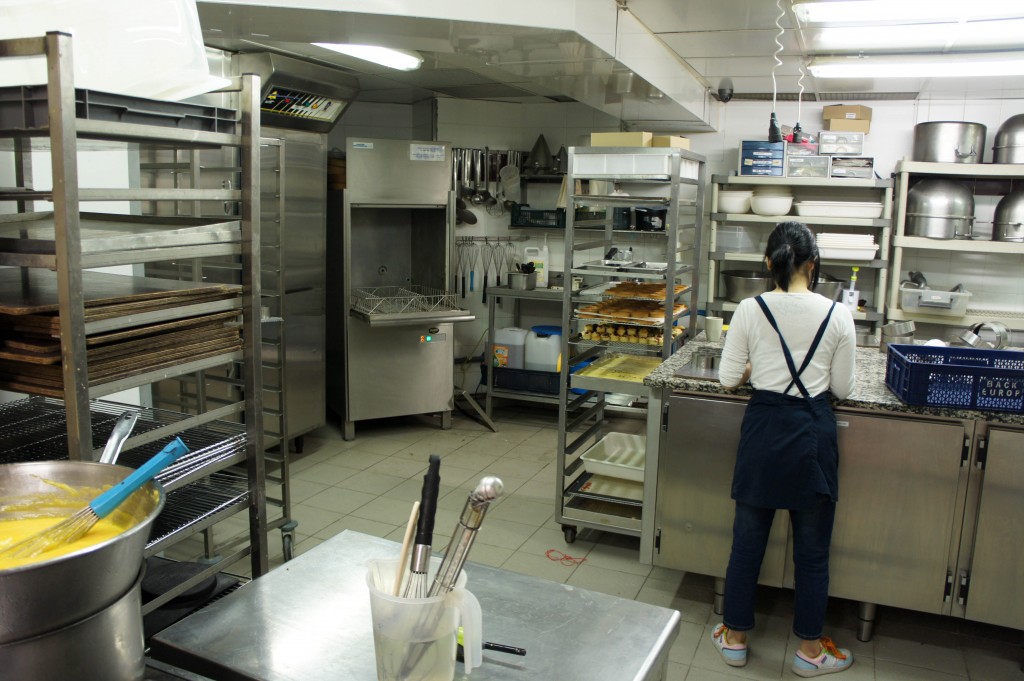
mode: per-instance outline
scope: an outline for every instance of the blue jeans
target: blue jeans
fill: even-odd
[[[826,495],[819,495],[817,508],[809,511],[789,511],[793,532],[793,556],[795,567],[794,632],[800,639],[815,640],[822,636],[828,596],[829,576],[829,552],[836,504]],[[759,574],[776,509],[757,508],[737,502],[733,531],[733,544],[726,575],[724,624],[734,631],[747,631],[753,629],[755,621],[755,593]]]

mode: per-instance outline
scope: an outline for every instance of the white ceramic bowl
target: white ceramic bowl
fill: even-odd
[[[718,207],[720,212],[736,214],[740,214],[749,212],[751,207],[751,196],[749,193],[745,194],[736,194],[720,192],[718,199]]]
[[[768,195],[775,196],[779,195],[786,196],[792,196],[792,192],[791,188],[783,186],[766,185],[758,187],[753,190],[753,195]]]
[[[783,216],[788,214],[792,206],[793,200],[792,196],[762,196],[756,195],[751,198],[751,208],[755,214],[766,216]]]

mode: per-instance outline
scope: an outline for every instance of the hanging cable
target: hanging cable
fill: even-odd
[[[776,5],[779,11],[775,21],[778,31],[774,40],[777,47],[773,55],[774,63],[771,73],[772,83],[772,110],[770,120],[768,139],[769,142],[778,142],[783,141],[782,133],[777,120],[776,111],[777,89],[776,71],[783,63],[779,56],[783,49],[783,45],[780,39],[785,32],[780,21],[785,15],[782,5],[782,0],[776,0]]]
[[[802,130],[801,124],[802,112],[802,96],[804,92],[804,86],[803,82],[806,72],[804,65],[800,62],[799,66],[800,76],[798,80],[799,91],[798,94],[798,108],[796,124],[793,129],[792,138],[792,143],[800,143]]]

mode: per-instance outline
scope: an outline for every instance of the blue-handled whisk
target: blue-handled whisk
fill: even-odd
[[[70,543],[85,535],[98,521],[111,513],[127,498],[171,463],[189,451],[179,437],[172,442],[123,480],[98,496],[83,508],[57,524],[0,551],[0,556],[15,558],[30,558],[43,552],[54,546]]]

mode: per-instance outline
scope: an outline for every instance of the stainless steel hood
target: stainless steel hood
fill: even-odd
[[[330,131],[358,93],[358,80],[335,69],[272,53],[247,53],[235,55],[232,60],[232,68],[236,74],[253,73],[260,75],[262,84],[261,97],[261,121],[264,125],[326,133]]]

